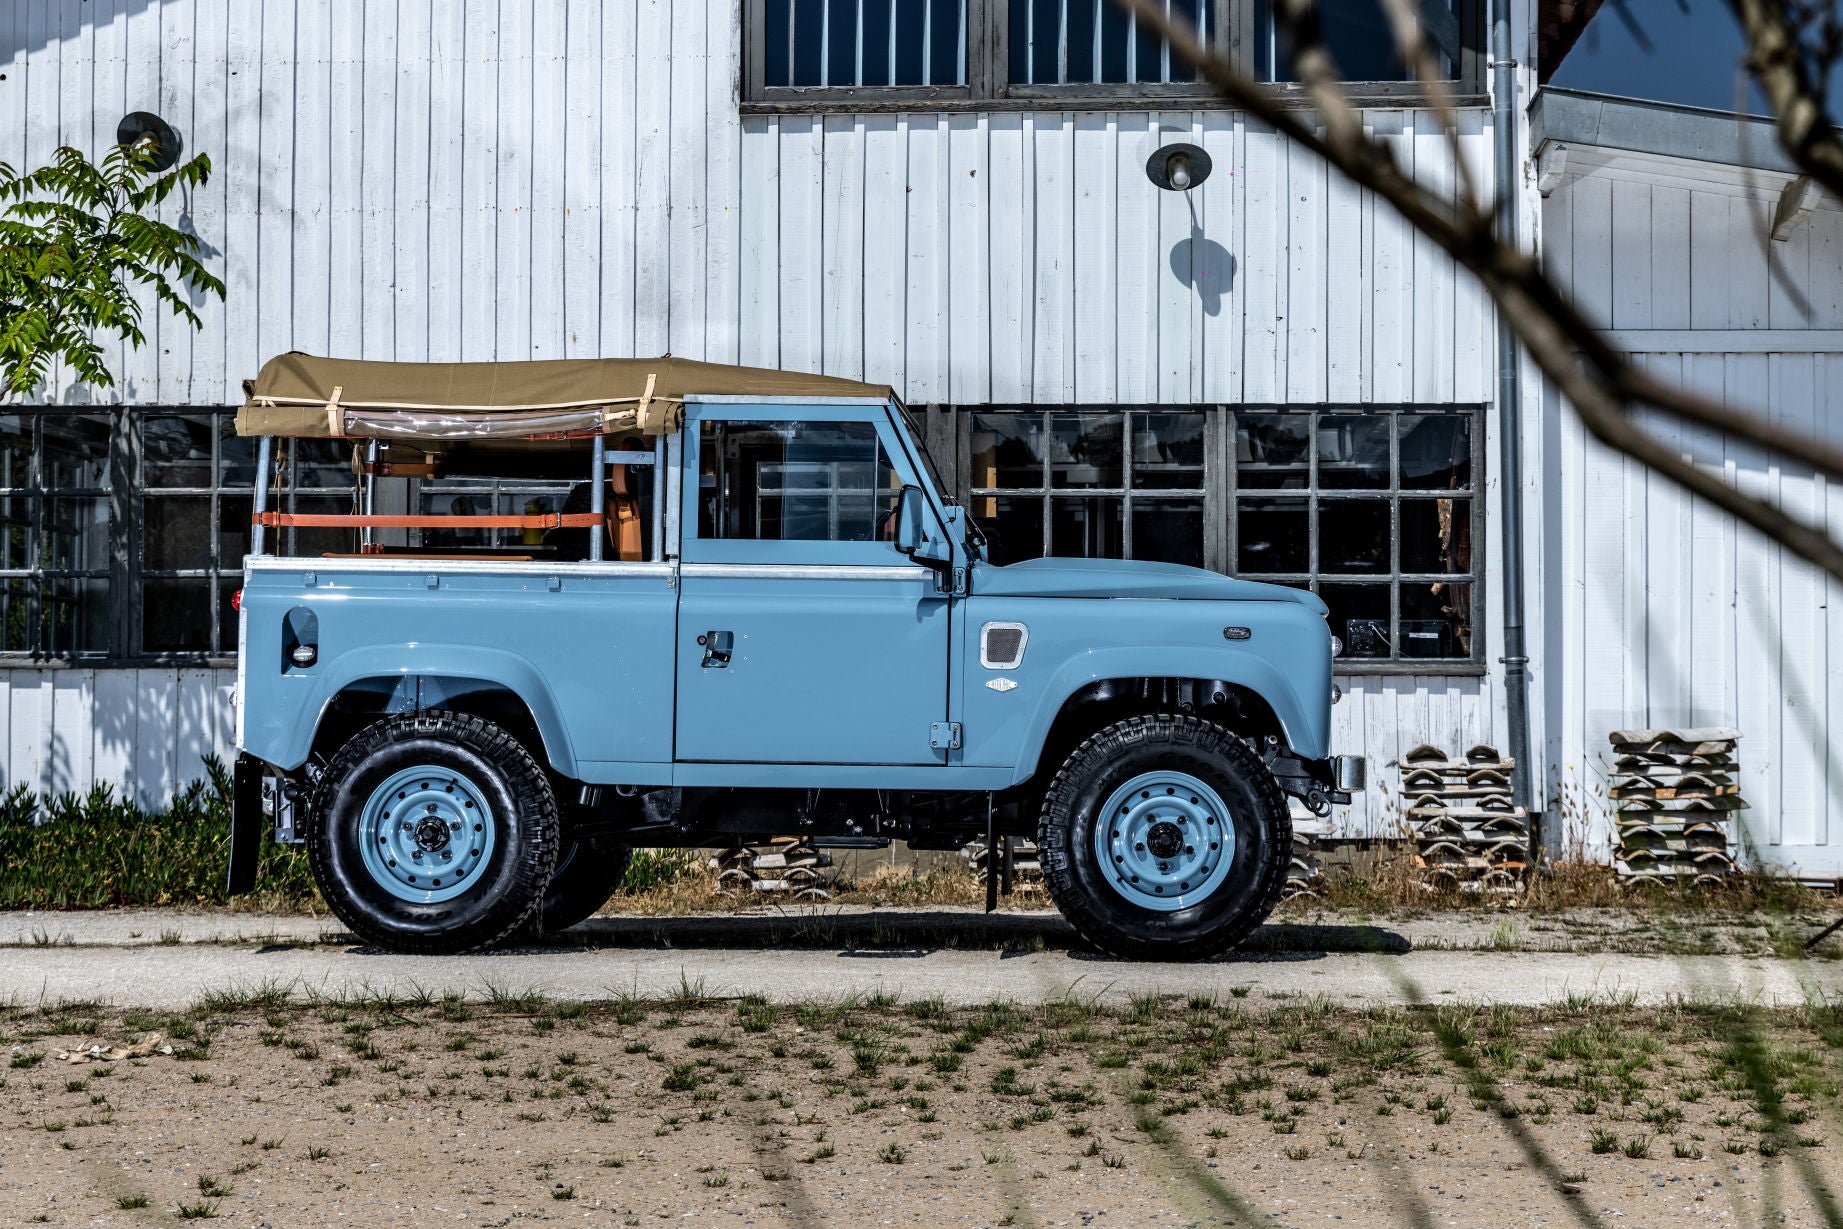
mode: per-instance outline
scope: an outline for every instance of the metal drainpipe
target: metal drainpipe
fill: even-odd
[[[1521,390],[1518,343],[1501,309],[1496,314],[1499,418],[1501,522],[1504,560],[1503,663],[1509,740],[1508,755],[1515,759],[1514,800],[1535,818],[1530,786],[1533,767],[1530,755],[1528,682],[1524,611],[1525,601],[1522,515]],[[1512,58],[1511,9],[1516,0],[1493,0],[1490,47],[1494,84],[1494,132],[1496,220],[1499,237],[1508,244],[1517,242],[1518,193],[1517,62]],[[1530,833],[1532,855],[1540,854],[1540,824],[1532,821]]]

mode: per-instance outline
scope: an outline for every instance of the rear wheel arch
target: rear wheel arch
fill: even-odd
[[[324,763],[360,730],[387,718],[437,710],[479,717],[511,733],[536,758],[566,779],[575,775],[574,759],[558,731],[548,738],[531,703],[511,687],[493,680],[459,676],[435,675],[383,676],[353,679],[341,687],[326,703],[314,732],[310,757]]]

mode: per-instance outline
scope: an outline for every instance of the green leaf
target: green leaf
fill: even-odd
[[[199,238],[150,215],[176,191],[205,184],[211,163],[201,154],[163,173],[153,170],[155,150],[111,147],[97,164],[72,147],[61,147],[48,164],[24,175],[0,162],[0,322],[0,386],[15,393],[30,393],[59,361],[84,382],[103,388],[115,383],[100,336],[112,335],[136,348],[146,343],[141,325],[143,297],[196,329],[202,323],[186,291],[224,298],[225,286],[198,258],[206,248]]]

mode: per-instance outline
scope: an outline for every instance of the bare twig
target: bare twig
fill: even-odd
[[[1799,24],[1785,0],[1727,0],[1746,34],[1749,45],[1748,67],[1776,117],[1781,146],[1793,162],[1836,195],[1843,198],[1843,141],[1825,108],[1824,95],[1805,54]],[[1828,45],[1818,53],[1817,77],[1827,80],[1836,52]]]
[[[1843,449],[1781,430],[1761,415],[1750,415],[1654,379],[1615,349],[1546,276],[1533,256],[1498,238],[1485,214],[1415,181],[1401,170],[1388,147],[1365,134],[1361,117],[1346,95],[1319,31],[1313,0],[1276,0],[1276,18],[1284,23],[1294,46],[1293,66],[1318,113],[1322,134],[1241,70],[1202,45],[1187,22],[1169,17],[1149,0],[1121,0],[1167,40],[1174,51],[1197,64],[1204,79],[1224,97],[1323,158],[1344,175],[1388,201],[1418,231],[1436,242],[1479,280],[1544,375],[1566,396],[1596,439],[1714,504],[1834,576],[1843,579],[1843,547],[1818,527],[1792,517],[1776,504],[1748,495],[1640,428],[1632,412],[1645,407],[1797,459],[1820,472],[1843,478]]]
[[[1412,69],[1418,82],[1428,95],[1433,111],[1440,119],[1455,168],[1459,187],[1459,200],[1476,214],[1487,215],[1488,211],[1460,142],[1450,79],[1441,72],[1424,35],[1415,0],[1384,0],[1383,7],[1404,62]]]

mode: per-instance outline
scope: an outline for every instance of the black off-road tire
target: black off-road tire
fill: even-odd
[[[534,938],[558,934],[594,915],[612,896],[624,879],[632,859],[633,849],[595,838],[566,837],[562,852],[539,909],[527,929]]]
[[[547,774],[522,743],[502,727],[477,717],[440,710],[384,719],[358,732],[337,751],[321,776],[306,836],[311,872],[334,914],[362,939],[385,949],[412,954],[441,954],[473,951],[503,941],[535,918],[556,866],[561,842],[559,807]],[[467,894],[437,903],[411,902],[390,894],[367,871],[357,845],[362,811],[377,787],[399,770],[434,764],[465,777],[494,812],[495,845]]]
[[[1280,899],[1290,859],[1292,826],[1284,796],[1270,771],[1241,739],[1222,726],[1187,715],[1136,716],[1109,725],[1082,742],[1060,767],[1047,789],[1040,820],[1039,854],[1047,888],[1063,914],[1085,940],[1115,957],[1150,960],[1194,960],[1214,956],[1238,944],[1267,918]],[[1139,774],[1164,769],[1188,773],[1211,785],[1229,810],[1237,842],[1226,878],[1203,901],[1172,913],[1147,908],[1126,899],[1103,878],[1094,847],[1094,825],[1104,819],[1099,812],[1116,789]]]

